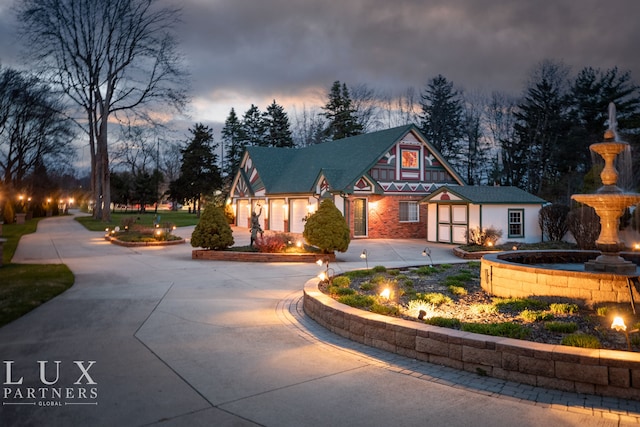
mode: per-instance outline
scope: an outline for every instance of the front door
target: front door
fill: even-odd
[[[358,237],[367,236],[367,211],[366,209],[367,203],[366,199],[355,199],[353,204],[354,216],[354,236]]]

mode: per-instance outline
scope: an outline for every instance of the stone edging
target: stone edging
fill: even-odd
[[[452,250],[454,255],[462,259],[473,260],[477,260],[481,259],[484,255],[491,254],[495,254],[500,252],[498,251],[485,251],[469,252],[464,250],[459,247],[454,247]]]
[[[247,252],[225,251],[221,251],[200,249],[192,250],[192,259],[228,261],[251,262],[315,262],[319,259],[327,259],[331,262],[335,262],[335,254],[297,254],[275,253]]]
[[[126,247],[132,247],[155,246],[164,246],[181,244],[185,243],[185,239],[183,238],[179,240],[164,241],[146,242],[125,242],[108,235],[105,235],[105,239],[109,241],[113,244]]]
[[[306,314],[324,327],[339,335],[360,343],[412,358],[510,381],[571,392],[609,396],[628,399],[640,400],[640,354],[613,350],[579,348],[539,343],[507,338],[488,336],[433,326],[407,320],[385,316],[357,309],[340,303],[318,290],[318,278],[305,282],[303,307]]]

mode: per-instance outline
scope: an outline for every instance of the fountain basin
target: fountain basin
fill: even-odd
[[[629,279],[640,276],[637,266],[640,261],[640,253],[623,252],[618,255],[634,267],[634,271],[623,274],[600,271],[585,271],[584,263],[600,255],[600,251],[516,251],[485,255],[481,261],[481,287],[491,295],[508,298],[522,298],[536,296],[566,298],[582,305],[591,305],[601,303],[616,303],[631,302],[631,291],[635,300],[640,301],[640,297],[634,287],[629,285]]]

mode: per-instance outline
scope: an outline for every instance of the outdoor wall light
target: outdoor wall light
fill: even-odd
[[[422,256],[425,257],[429,257],[431,267],[432,265],[433,267],[433,262],[431,256],[431,251],[429,247],[425,247],[425,248],[422,252]]]
[[[613,321],[611,325],[611,329],[613,329],[624,334],[627,342],[628,350],[632,351],[631,341],[630,341],[629,333],[634,333],[639,331],[638,329],[634,329],[630,331],[627,331],[627,327],[625,323],[623,318],[619,316],[615,316]]]
[[[640,243],[635,243],[634,246],[634,250],[640,250]]]
[[[366,268],[368,271],[368,253],[366,249],[364,249],[361,254],[360,257],[360,258],[365,260],[366,264]]]

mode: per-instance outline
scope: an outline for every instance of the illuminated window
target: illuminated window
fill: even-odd
[[[402,150],[401,157],[401,167],[404,169],[419,169],[419,151],[415,150]]]
[[[419,215],[418,202],[414,201],[407,201],[403,202],[399,202],[399,222],[419,222]]]

